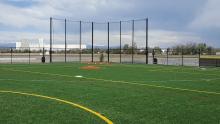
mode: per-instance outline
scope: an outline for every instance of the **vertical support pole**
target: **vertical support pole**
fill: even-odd
[[[153,57],[152,61],[154,61],[152,63],[154,64],[155,52],[153,48],[152,51],[152,59]]]
[[[167,55],[167,65],[169,65],[168,54],[169,56],[169,48],[167,48],[167,53],[166,51]]]
[[[82,37],[81,32],[82,34],[81,25],[81,20],[80,23],[80,54],[79,52],[80,56],[79,54],[79,60],[81,64],[81,59],[82,49],[81,45],[82,41]]]
[[[92,23],[92,63],[93,61],[93,55],[94,57],[93,53],[94,55],[93,50],[93,44],[94,46],[93,42],[94,43],[93,39],[94,41],[93,37],[94,39],[93,34],[94,27],[93,26],[93,21]]]
[[[183,67],[184,63],[183,56],[184,58],[183,53],[183,48],[181,48],[181,52],[182,60],[182,65]]]
[[[44,58],[45,56],[45,48],[43,46],[43,52],[42,50],[43,54],[42,52]]]
[[[121,34],[121,20],[120,23],[120,64],[121,62],[121,56],[122,52],[121,47],[122,47]]]
[[[132,65],[134,62],[134,20],[132,20]]]
[[[30,46],[29,48],[29,65],[30,63],[30,52],[31,54]]]
[[[65,20],[65,64],[66,62],[66,57],[67,51],[67,47],[66,34],[66,18]]]
[[[146,55],[146,64],[148,64],[148,17],[146,20],[146,49],[145,47]]]
[[[50,53],[49,51],[50,57],[50,63],[52,63],[52,17],[50,17]]]
[[[13,50],[12,47],[10,51],[11,53],[11,65],[12,63],[12,58]]]
[[[201,53],[201,49],[199,49],[199,66],[200,68],[200,63]]]
[[[109,21],[108,24],[108,48],[107,53],[108,51],[107,55],[108,53],[108,64],[109,62]]]

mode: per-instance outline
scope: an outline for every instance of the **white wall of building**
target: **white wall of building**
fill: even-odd
[[[25,46],[22,46],[22,44],[25,44],[21,42],[23,41],[19,42],[16,42],[16,48],[17,50],[22,49],[29,49],[30,47],[30,50],[40,50],[44,48],[47,50],[49,50],[50,46],[50,44],[44,44],[42,39],[39,39],[39,43],[29,43],[27,44],[26,42]],[[64,50],[65,48],[65,44],[53,44],[52,47],[54,49],[60,50]],[[80,45],[78,44],[67,44],[67,50],[72,49],[79,49],[80,47]],[[84,44],[82,44],[81,47],[81,49],[86,49],[86,45]]]

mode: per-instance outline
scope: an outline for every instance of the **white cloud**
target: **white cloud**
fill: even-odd
[[[38,33],[22,32],[15,32],[9,31],[11,32],[3,31],[5,32],[0,32],[0,43],[14,43],[20,40],[25,39],[26,39],[32,42],[37,42],[39,38],[43,38],[44,40],[48,42],[49,40],[49,34],[45,33]]]
[[[192,42],[202,42],[202,39],[198,36],[192,33],[184,32],[179,32],[163,30],[153,30],[149,32],[149,45],[152,47],[153,46],[168,47],[173,46],[179,44],[184,44]]]
[[[148,4],[147,5],[143,5],[144,7],[148,6],[146,10],[153,9],[149,12],[154,12],[155,8],[158,2],[153,2],[155,3],[151,5],[146,3],[152,3],[149,1],[147,2],[143,0],[139,4],[135,4],[140,1],[130,0],[67,0],[33,0],[38,3],[28,7],[23,8],[14,6],[0,2],[0,24],[9,27],[13,27],[12,31],[4,31],[0,30],[0,41],[16,41],[22,39],[37,39],[41,37],[45,39],[49,40],[49,33],[42,33],[43,32],[49,32],[49,17],[58,17],[62,18],[66,17],[71,19],[82,20],[94,20],[97,18],[102,19],[103,22],[106,19],[116,19],[119,13],[119,18],[127,18],[123,16],[127,14],[132,17],[135,17],[135,11],[141,15],[146,16],[145,11],[142,7],[140,10],[144,13],[140,13],[138,6],[134,6],[136,5]],[[150,29],[149,36],[149,42],[150,46],[158,46],[165,47],[183,43],[188,42],[198,42],[202,41],[200,37],[192,33],[182,32],[167,30],[160,29],[157,27],[157,29]],[[190,27],[202,27],[206,26],[213,27],[220,27],[220,19],[219,14],[220,10],[217,6],[220,4],[219,0],[207,0],[207,4],[203,11],[199,12],[198,15],[195,19],[190,25]],[[106,39],[106,33],[102,32],[99,32],[99,38],[96,39],[97,42],[101,42]],[[134,39],[137,40],[144,41],[145,37],[144,38],[145,32],[136,32],[141,36]],[[132,36],[128,35],[122,35],[125,42],[130,42]],[[116,45],[119,38],[116,34],[110,38]],[[89,42],[91,36],[88,32],[83,40]],[[63,35],[61,36],[57,36],[59,41],[62,41]],[[27,27],[30,32],[25,31]],[[42,31],[40,34],[37,30]],[[168,4],[171,2],[166,2],[164,3]],[[114,13],[115,16],[110,14]],[[163,6],[165,5],[158,4],[159,5]],[[164,13],[161,14],[165,15]]]
[[[49,17],[52,17],[69,18],[78,20],[83,19],[87,19],[89,18],[95,20],[98,14],[103,15],[99,13],[101,13],[108,10],[127,9],[132,7],[132,3],[124,1],[110,0],[35,0],[33,1],[37,2],[30,6],[21,8],[13,5],[7,4],[3,2],[0,2],[0,9],[1,7],[0,16],[0,24],[4,24],[2,25],[20,29],[28,27],[32,27],[38,29],[43,29],[48,28]]]
[[[1,7],[0,16],[0,23],[4,25],[4,26],[16,28],[20,29],[29,27],[32,28],[41,29],[47,27],[48,29],[48,24],[49,17],[46,18],[48,18],[46,21],[45,19],[47,11],[50,11],[50,8],[47,8],[43,7],[39,9],[42,9],[38,11],[38,9],[34,7],[32,8],[20,8],[12,6],[6,4],[0,3],[0,9]],[[53,11],[52,9],[51,11]]]
[[[206,28],[220,28],[220,14],[219,16],[220,9],[219,4],[220,6],[220,0],[207,0],[207,2],[204,8],[199,11],[198,11],[197,15],[190,25],[189,26],[189,27],[196,28],[201,28],[199,29]]]

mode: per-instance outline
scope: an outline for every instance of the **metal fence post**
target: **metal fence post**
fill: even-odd
[[[121,62],[121,58],[122,50],[121,49],[122,45],[121,41],[122,43],[121,38],[121,20],[120,23],[120,64]]]
[[[134,20],[132,20],[132,65],[134,62]]]
[[[93,29],[94,31],[93,27],[94,29],[93,25],[93,21],[92,24],[92,63],[93,61],[93,55],[94,57],[93,52],[93,47],[94,43],[93,45],[94,42],[93,39],[94,41],[93,36]]]
[[[66,35],[66,18],[65,21],[65,62],[66,64],[66,60],[67,48]]]
[[[13,49],[11,47],[11,65],[12,63],[12,59]]]
[[[169,52],[169,48],[167,48],[167,66],[168,64],[168,58]]]
[[[146,53],[146,64],[148,64],[148,17],[146,20],[146,49],[145,47]]]
[[[81,32],[82,34],[81,25],[81,20],[80,23],[80,54],[79,59],[81,64],[81,58],[82,50],[81,45],[82,41],[82,37]]]
[[[107,49],[108,55],[108,64],[109,62],[109,21],[108,24],[108,51]]]
[[[152,63],[154,64],[155,52],[153,48],[152,50],[152,56],[153,60],[152,58]]]
[[[30,57],[31,51],[29,46],[29,48],[29,65],[30,63]]]
[[[199,61],[198,59],[199,64],[198,64],[200,68],[200,61],[201,53],[201,49],[199,49],[199,56],[198,57]]]
[[[49,51],[50,57],[50,63],[52,63],[52,17],[50,17],[50,53]]]
[[[45,48],[43,46],[43,52],[42,50],[43,54],[42,52],[43,57],[45,57]]]
[[[184,64],[184,63],[183,60],[184,62],[183,57],[183,49],[182,47],[181,51],[182,63],[182,67]]]

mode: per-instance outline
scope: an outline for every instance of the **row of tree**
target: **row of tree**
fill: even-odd
[[[200,52],[202,54],[212,55],[216,54],[216,49],[212,48],[214,47],[209,46],[204,43],[188,43],[190,44],[182,45],[177,45],[170,48],[164,50],[165,53],[168,49],[169,54],[178,55],[182,54],[189,55],[194,55],[199,53]],[[135,42],[134,41],[133,45],[125,44],[124,45],[120,51],[120,48],[116,48],[110,49],[110,54],[120,54],[120,52],[123,54],[145,54],[146,52],[145,48],[141,49],[138,49],[138,48]],[[164,53],[163,52],[162,48],[158,47],[153,47],[155,48],[148,48],[148,53],[160,54]],[[94,53],[107,53],[107,49],[94,48]],[[88,54],[92,52],[92,50],[90,49],[84,49],[83,48],[82,53],[88,53]]]
[[[173,49],[173,54],[183,54],[181,53],[185,54],[194,55],[199,53],[199,51],[201,55],[202,54],[212,55],[216,54],[216,50],[213,47],[209,46],[205,43],[188,43],[190,44],[182,45],[177,45],[171,48]]]
[[[214,55],[216,54],[216,50],[218,50],[214,48],[210,46],[209,46],[205,43],[187,43],[189,44],[181,45],[177,45],[170,48],[164,50],[165,53],[168,49],[169,54],[178,55],[182,54],[189,55],[201,54]],[[128,45],[129,44],[125,44],[123,48],[123,52],[121,53],[123,53],[131,54],[133,49],[133,53],[136,54],[136,53],[140,54],[144,54],[146,52],[144,51],[137,50],[137,46],[135,42],[133,45],[133,47]],[[162,50],[160,47],[155,47],[153,48],[148,48],[148,52],[151,53],[158,54],[162,54],[163,51]]]

